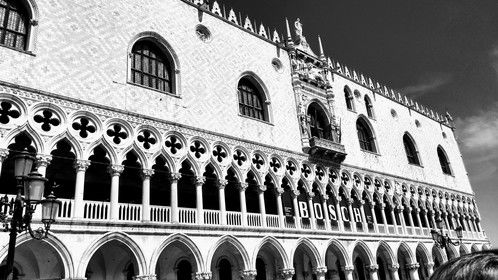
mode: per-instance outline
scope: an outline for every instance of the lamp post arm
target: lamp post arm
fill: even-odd
[[[4,274],[0,276],[2,280],[7,280],[9,275],[12,273],[13,269],[15,250],[16,241],[17,237],[18,226],[22,226],[23,203],[21,195],[21,190],[19,189],[15,200],[13,216],[11,222],[11,223],[8,252],[7,256],[6,265],[4,272]],[[21,225],[18,224],[21,223]]]

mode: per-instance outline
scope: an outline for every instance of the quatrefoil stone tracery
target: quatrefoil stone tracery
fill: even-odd
[[[309,166],[305,164],[304,164],[301,169],[301,171],[304,176],[304,177],[309,178],[307,177],[311,174],[311,170]]]
[[[149,149],[158,142],[157,141],[157,140],[152,133],[148,130],[143,130],[137,137],[138,142],[142,143],[142,145],[145,149]]]
[[[218,145],[214,148],[213,152],[213,156],[217,159],[216,160],[221,163],[227,156],[227,154],[225,150],[222,146]]]
[[[316,167],[316,174],[319,180],[322,180],[325,175],[325,173],[321,167]]]
[[[55,115],[53,111],[46,109],[42,111],[37,113],[33,118],[35,122],[41,124],[41,127],[43,131],[48,132],[54,127],[59,126],[61,122],[59,118]]]
[[[237,149],[233,156],[234,160],[236,161],[239,166],[241,166],[247,161],[247,157],[246,156],[242,151],[238,150]]]
[[[120,144],[122,140],[124,140],[128,138],[128,134],[126,132],[122,127],[120,124],[114,124],[112,127],[107,130],[107,134],[112,140],[115,144]]]
[[[286,168],[290,175],[293,175],[296,170],[297,170],[296,166],[292,161],[288,161],[286,167]]]
[[[279,171],[278,170],[281,168],[281,164],[280,162],[277,158],[273,157],[269,164],[271,168],[272,168],[275,173]]]
[[[96,132],[96,128],[93,124],[89,119],[85,117],[81,117],[73,122],[72,127],[74,130],[78,131],[79,136],[83,138],[86,138],[91,134]]]
[[[21,114],[19,110],[11,103],[7,101],[2,101],[0,104],[0,123],[5,124],[9,123],[11,118],[16,119],[17,117],[18,119]]]
[[[195,157],[199,159],[202,155],[206,153],[206,149],[205,149],[203,144],[199,141],[194,141],[190,147],[190,151],[193,153]]]
[[[255,165],[257,169],[261,169],[264,164],[264,162],[263,157],[259,154],[255,154],[253,157],[252,161],[254,165]]]
[[[179,150],[181,150],[183,146],[182,144],[176,136],[172,135],[165,141],[165,146],[169,149],[172,154],[176,154]]]

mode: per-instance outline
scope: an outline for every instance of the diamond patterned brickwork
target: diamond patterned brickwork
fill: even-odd
[[[195,26],[200,23],[198,13],[196,9],[178,0],[167,1],[155,0],[142,2],[109,0],[105,1],[37,0],[40,15],[34,56],[0,47],[0,80],[130,111],[263,143],[297,151],[301,151],[301,146],[287,53],[266,42],[206,14],[202,18],[202,24],[208,27],[212,34],[212,40],[207,43],[200,40],[195,33]],[[168,42],[178,57],[181,81],[179,98],[127,84],[129,46],[137,34],[149,31],[156,32]],[[268,90],[273,119],[271,125],[238,116],[237,81],[244,72],[252,72],[260,78]],[[284,65],[283,73],[276,73],[270,62],[277,56]]]

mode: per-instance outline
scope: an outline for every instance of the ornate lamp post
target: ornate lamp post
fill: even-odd
[[[439,217],[436,221],[436,225],[439,230],[439,231],[432,229],[431,232],[432,237],[437,246],[447,249],[447,245],[450,244],[457,246],[461,244],[461,242],[463,235],[463,230],[461,226],[459,226],[455,229],[458,239],[457,241],[452,241],[448,234],[444,235],[443,232],[443,222]]]
[[[33,238],[40,240],[47,237],[51,224],[54,223],[61,203],[52,193],[42,200],[47,179],[37,172],[31,172],[35,158],[28,153],[24,151],[14,157],[14,172],[17,182],[17,195],[14,201],[9,201],[7,196],[0,198],[0,221],[3,225],[5,231],[10,231],[10,236],[6,266],[3,274],[0,278],[6,280],[12,272],[13,268],[15,249],[17,234],[27,230]],[[34,230],[31,227],[32,216],[35,211],[38,204],[41,204],[42,210],[42,222],[44,226]],[[21,195],[24,189],[24,197]]]

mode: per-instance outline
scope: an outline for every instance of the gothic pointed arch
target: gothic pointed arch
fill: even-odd
[[[238,239],[233,236],[229,235],[224,235],[212,246],[208,253],[208,256],[206,260],[205,267],[210,269],[214,272],[218,270],[219,262],[224,259],[228,259],[228,260],[237,273],[241,270],[245,270],[250,268],[251,264],[249,256],[244,246]]]
[[[403,135],[403,143],[408,162],[411,164],[418,165],[420,166],[421,164],[419,153],[418,149],[412,136],[407,132]]]
[[[373,119],[374,118],[375,118],[374,110],[373,108],[373,104],[370,98],[367,94],[365,94],[364,99],[365,107],[367,114],[368,117]]]
[[[437,148],[437,153],[438,157],[442,172],[445,174],[450,175],[452,175],[452,171],[450,163],[446,152],[440,144]]]
[[[260,78],[252,72],[244,72],[238,81],[237,88],[239,108],[239,114],[243,116],[267,122],[271,122],[271,118],[270,101],[268,91]]]
[[[322,139],[332,140],[331,126],[329,118],[325,108],[322,104],[317,101],[314,101],[309,104],[307,111],[307,115],[309,119],[309,124],[310,132],[312,137],[316,137]]]
[[[361,115],[359,116],[356,122],[356,127],[360,148],[361,150],[376,153],[378,153],[378,150],[376,142],[376,138],[372,127],[368,120],[363,116]]]
[[[267,236],[261,241],[259,245],[255,248],[251,262],[251,267],[256,269],[257,265],[257,259],[260,258],[265,262],[265,265],[271,265],[271,272],[278,272],[280,269],[289,268],[290,263],[287,254],[285,250],[281,244],[275,237]]]
[[[347,86],[344,87],[344,92],[346,107],[348,110],[355,111],[354,98],[351,89]]]
[[[133,37],[129,45],[129,82],[137,85],[156,90],[161,92],[175,95],[179,95],[180,83],[180,65],[178,57],[169,43],[161,36],[155,32],[141,32]]]

